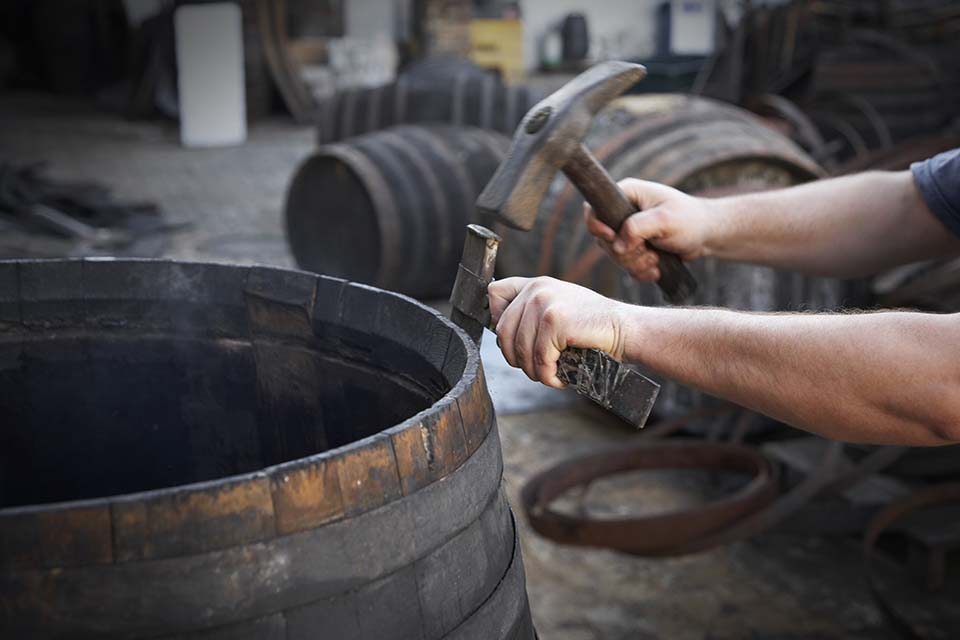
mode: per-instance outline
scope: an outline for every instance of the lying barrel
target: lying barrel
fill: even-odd
[[[0,262],[0,507],[0,638],[256,638],[260,640],[314,638],[533,638],[515,524],[501,487],[502,461],[496,425],[476,347],[445,318],[405,297],[341,280],[286,270],[166,262],[91,260]]]
[[[680,95],[649,95],[627,96],[614,102],[598,116],[585,142],[615,178],[636,177],[668,184],[688,193],[715,196],[784,187],[815,179],[823,172],[802,150],[742,109],[706,99]],[[563,176],[556,177],[539,212],[534,230],[528,233],[499,229],[506,236],[497,265],[501,276],[546,274],[583,284],[609,296],[641,304],[662,305],[661,297],[654,285],[637,283],[608,260],[585,228],[582,218],[583,198]],[[706,259],[689,265],[700,285],[692,304],[759,310],[769,310],[834,307],[838,302],[841,287],[837,281],[813,278],[751,265],[735,264]],[[667,382],[656,407],[668,415],[700,405],[700,395]]]
[[[297,170],[288,189],[285,206],[287,235],[292,252],[301,269],[339,276],[420,297],[448,297],[462,248],[464,226],[473,220],[476,196],[492,175],[510,144],[507,138],[496,133],[468,127],[408,125],[391,128],[318,148]]]
[[[422,123],[439,123],[474,126],[511,134],[529,109],[543,96],[526,86],[506,85],[490,73],[461,72],[451,78],[443,77],[430,81],[419,78],[402,77],[393,83],[371,88],[360,88],[339,92],[319,105],[318,143],[325,144],[399,124]]]

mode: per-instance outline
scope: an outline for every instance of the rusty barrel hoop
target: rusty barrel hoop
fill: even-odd
[[[636,444],[630,447],[604,451],[566,461],[545,470],[530,479],[521,491],[521,502],[534,530],[552,540],[566,544],[607,548],[647,556],[676,555],[684,553],[684,547],[705,538],[771,503],[778,493],[778,472],[769,460],[756,450],[736,445],[681,441]],[[680,510],[642,517],[598,519],[564,513],[551,508],[550,503],[570,488],[587,485],[601,478],[625,472],[652,469],[702,469],[750,474],[751,480],[735,492],[692,510]]]
[[[0,440],[0,637],[209,638],[426,638],[533,638],[516,528],[501,486],[502,462],[496,425],[476,348],[460,329],[434,311],[400,295],[343,280],[282,269],[136,260],[0,261],[0,410],[6,421]]]
[[[449,294],[462,246],[464,225],[474,220],[474,203],[480,190],[491,177],[510,143],[504,136],[476,128],[441,125],[403,125],[321,147],[300,165],[288,189],[285,208],[288,240],[296,260],[302,268],[372,284],[419,297],[444,297]]]

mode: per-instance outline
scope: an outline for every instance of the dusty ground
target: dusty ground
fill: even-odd
[[[570,640],[648,638],[706,639],[716,638],[888,638],[861,577],[856,542],[790,535],[770,535],[751,542],[680,558],[642,559],[615,552],[564,547],[551,543],[525,528],[523,550],[535,620],[542,637]],[[552,462],[575,453],[627,441],[632,435],[619,425],[606,425],[594,411],[579,409],[505,416],[499,418],[506,464],[505,478],[514,505],[523,479]],[[616,491],[621,505],[687,506],[698,501],[698,479],[671,477],[662,473],[644,473],[625,478],[619,487],[607,487]]]
[[[560,547],[537,536],[524,525],[521,535],[530,597],[537,626],[543,640],[667,638],[891,638],[869,597],[861,574],[857,540],[776,534],[726,548],[677,559],[642,559],[611,552]],[[175,129],[169,125],[128,123],[85,107],[79,111],[58,101],[6,97],[0,101],[0,155],[20,161],[48,161],[55,176],[96,179],[114,187],[121,196],[158,201],[171,218],[192,223],[190,230],[172,235],[165,254],[175,258],[292,265],[283,237],[282,212],[283,193],[294,168],[313,146],[313,132],[282,121],[269,121],[253,127],[247,145],[219,150],[185,150],[179,147]],[[484,356],[502,433],[506,484],[514,503],[523,479],[544,466],[570,454],[628,440],[632,433],[570,403],[567,395],[532,390],[531,383],[509,371],[488,344]],[[624,505],[688,504],[699,500],[696,481],[647,475],[609,486],[609,509]]]

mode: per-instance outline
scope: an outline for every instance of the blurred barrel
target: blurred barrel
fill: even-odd
[[[422,126],[410,125],[394,127],[321,147],[301,164],[289,186],[286,202],[287,237],[297,262],[303,269],[372,284],[418,297],[446,297],[450,292],[462,247],[464,226],[474,220],[475,199],[494,172],[510,143],[503,135],[475,128],[438,125]]]
[[[5,418],[0,443],[0,638],[119,638],[304,640],[318,637],[344,639],[534,639],[515,524],[502,488],[502,457],[495,419],[476,346],[437,312],[399,295],[314,274],[269,268],[163,262],[87,259],[83,260],[0,262],[0,414]]]
[[[542,96],[527,87],[507,85],[491,74],[464,71],[450,77],[442,76],[431,81],[419,77],[402,77],[394,83],[372,88],[362,88],[339,92],[319,106],[318,143],[324,144],[399,124],[412,123],[441,123],[473,126],[511,134],[526,113]]]
[[[789,186],[817,178],[822,171],[801,149],[744,110],[706,99],[680,95],[651,95],[621,97],[598,115],[585,142],[615,178],[636,177],[670,185],[688,193],[717,196]],[[655,285],[637,283],[608,260],[582,222],[583,199],[564,176],[556,177],[540,210],[534,230],[529,233],[500,229],[507,237],[501,247],[497,266],[501,276],[546,274],[582,284],[614,298],[647,305],[664,304]],[[840,283],[756,266],[706,259],[689,265],[701,285],[692,304],[756,310],[769,310],[834,307],[839,301]],[[701,396],[669,382],[661,393],[657,409],[668,414],[698,405]]]

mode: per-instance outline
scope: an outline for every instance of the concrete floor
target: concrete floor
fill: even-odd
[[[850,539],[773,534],[721,549],[675,559],[641,559],[613,552],[561,547],[536,535],[522,522],[521,539],[535,621],[543,640],[666,638],[893,638],[871,600],[861,574],[858,541]],[[191,222],[192,229],[173,235],[165,254],[178,259],[293,265],[283,238],[282,207],[285,186],[296,165],[313,148],[313,131],[278,120],[261,123],[251,130],[249,142],[241,147],[211,150],[180,149],[174,127],[153,123],[128,123],[85,107],[46,99],[7,97],[0,99],[0,155],[20,161],[48,161],[55,176],[96,179],[114,187],[120,196],[158,201],[170,218]],[[483,355],[502,436],[507,490],[514,504],[524,479],[552,462],[599,446],[627,442],[633,434],[567,395],[533,385],[521,373],[508,368],[489,339]],[[663,507],[698,503],[703,483],[680,481],[669,474],[632,475],[606,487],[608,508],[641,504]]]

